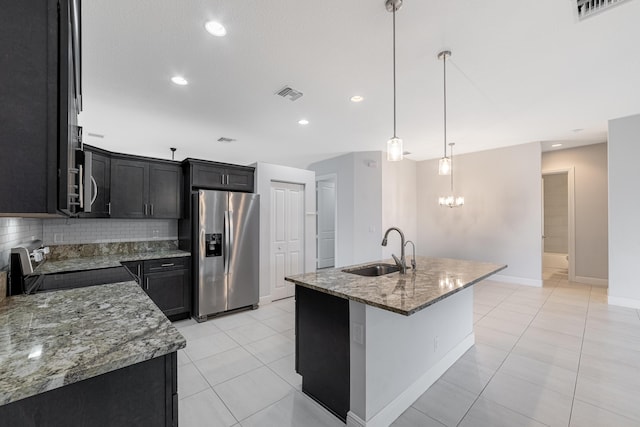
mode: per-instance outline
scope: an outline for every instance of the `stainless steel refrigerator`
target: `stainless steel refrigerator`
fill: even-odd
[[[198,232],[195,237],[197,252],[196,272],[197,278],[194,305],[194,315],[199,322],[205,321],[210,316],[244,307],[256,308],[259,300],[259,194],[201,190],[194,196],[194,230]]]

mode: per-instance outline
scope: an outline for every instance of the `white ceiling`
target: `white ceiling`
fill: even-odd
[[[93,0],[83,2],[83,64],[84,110],[79,119],[86,133],[105,135],[101,138],[86,136],[87,143],[115,151],[170,158],[169,147],[177,147],[176,159],[194,157],[243,164],[261,161],[303,167],[313,161],[351,151],[383,150],[392,133],[391,14],[384,8],[384,0],[321,1],[317,0]],[[527,2],[508,0],[407,0],[397,15],[398,133],[416,161],[443,155],[442,64],[435,55],[446,47],[454,52],[448,63],[448,140],[456,143],[456,154],[536,141],[563,141],[571,145],[606,141],[607,120],[640,112],[640,1],[630,1],[579,22],[574,0],[536,0]],[[204,31],[204,23],[212,18],[223,23],[229,32],[225,38],[214,37]],[[305,93],[295,103],[273,95],[286,84]],[[169,82],[178,73],[191,82],[183,87]],[[360,105],[348,101],[354,93],[366,97]],[[229,145],[215,141],[221,136],[238,139]],[[296,123],[303,116],[311,122],[306,127]]]

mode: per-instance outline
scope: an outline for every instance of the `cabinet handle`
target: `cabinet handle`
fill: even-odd
[[[144,204],[144,215],[147,216],[148,214],[148,205],[146,204]]]
[[[149,288],[149,280],[148,276],[145,280],[145,290],[148,290]]]
[[[108,214],[111,215],[111,203],[110,201],[107,205],[108,209]]]
[[[175,265],[174,263],[170,263],[166,264],[162,264],[161,267],[171,267]]]
[[[150,204],[150,215],[153,216],[154,214],[154,205],[152,204]]]
[[[140,281],[141,277],[141,265],[142,264],[138,263],[137,268],[137,275]]]
[[[225,176],[223,173],[221,176],[221,184],[224,185],[225,183]]]

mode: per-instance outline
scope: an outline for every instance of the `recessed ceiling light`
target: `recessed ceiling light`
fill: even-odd
[[[171,78],[171,80],[172,82],[178,85],[182,85],[183,86],[188,84],[188,82],[184,77],[180,76],[175,76]]]
[[[571,130],[575,133],[578,133],[584,130],[585,129],[579,128],[578,128]]]
[[[358,103],[363,101],[364,99],[365,98],[359,95],[355,95],[350,98],[351,102]]]
[[[556,144],[552,144],[551,147],[554,148],[560,147],[564,144],[558,143]]]
[[[302,125],[306,125],[310,123],[309,122],[307,119],[302,119],[298,121],[298,124]]]
[[[205,24],[205,29],[211,34],[218,37],[222,37],[226,35],[227,33],[226,29],[223,25],[218,22],[214,21],[210,21]]]

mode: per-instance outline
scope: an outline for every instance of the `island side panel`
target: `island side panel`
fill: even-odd
[[[296,370],[302,377],[302,391],[320,403],[345,422],[350,405],[350,359],[349,336],[349,301],[297,285],[296,290]]]
[[[469,287],[446,298],[410,316],[405,316],[352,301],[352,322],[361,322],[364,315],[365,335],[363,345],[351,341],[352,368],[351,385],[352,393],[364,394],[364,404],[356,405],[352,402],[351,412],[362,421],[354,425],[376,426],[388,425],[399,416],[439,378],[474,343],[473,324],[473,287]],[[366,369],[361,371],[358,379],[354,364],[366,364]]]
[[[177,363],[176,352],[168,354],[36,395],[0,407],[0,427],[13,427],[17,426],[32,427],[82,427],[87,426],[98,427],[123,426],[174,427],[178,426]]]

